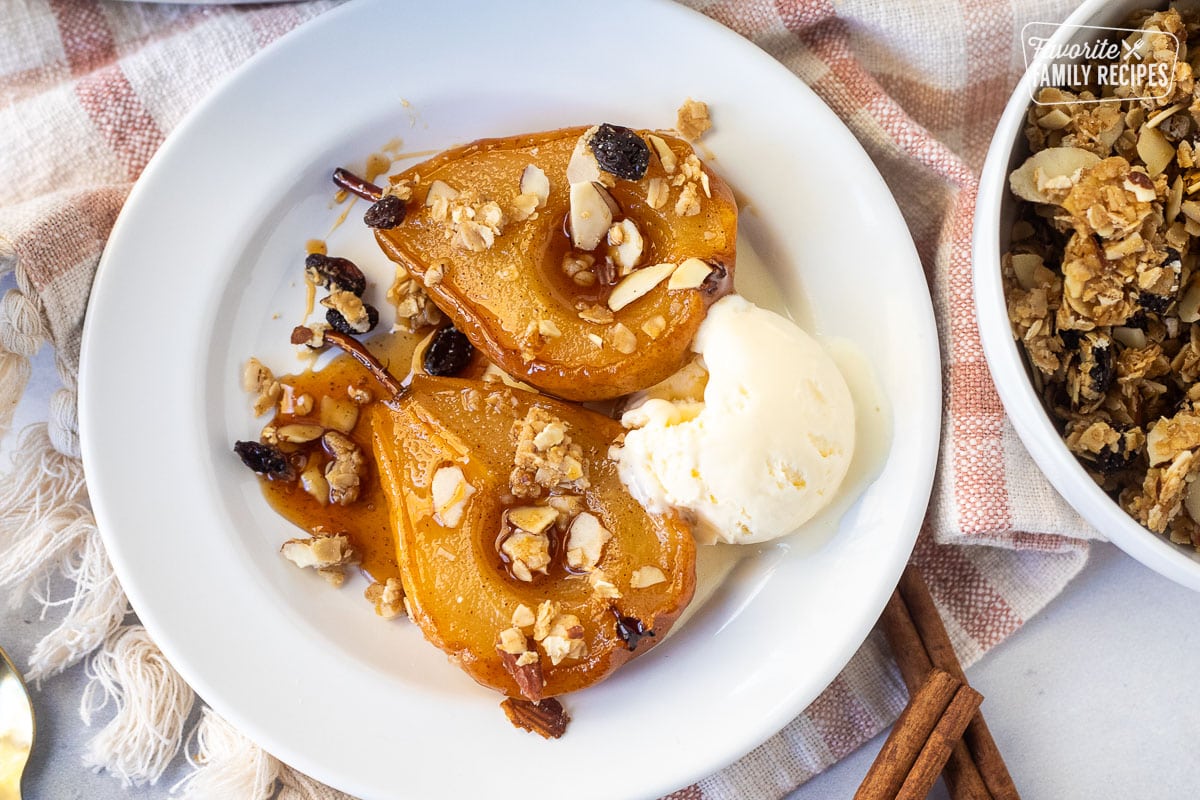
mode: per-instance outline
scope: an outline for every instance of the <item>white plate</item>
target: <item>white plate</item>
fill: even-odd
[[[115,227],[95,282],[85,330],[80,392],[83,451],[92,499],[113,563],[136,611],[169,658],[209,704],[280,759],[363,798],[522,797],[564,790],[579,798],[647,797],[670,791],[727,765],[787,723],[826,687],[868,634],[911,550],[931,488],[940,419],[940,369],[930,298],[911,239],[889,192],[860,146],[832,113],[788,70],[735,34],[676,4],[627,0],[599,5],[526,2],[399,4],[381,1],[350,4],[310,23],[255,58],[171,135],[137,184]],[[405,623],[384,623],[370,612],[357,585],[336,592],[277,556],[289,527],[266,507],[255,480],[231,454],[231,443],[258,431],[238,381],[239,365],[252,353],[281,368],[294,366],[286,339],[302,305],[301,268],[305,240],[325,235],[340,209],[331,209],[330,168],[361,165],[366,154],[399,135],[408,151],[441,148],[468,139],[608,120],[639,127],[667,127],[687,95],[710,102],[716,126],[704,144],[718,156],[716,166],[753,204],[742,216],[743,234],[769,265],[781,298],[809,328],[859,344],[894,410],[894,439],[878,478],[844,517],[838,534],[819,549],[785,541],[744,562],[683,631],[606,682],[568,699],[575,721],[567,736],[552,744],[510,728],[493,694],[476,686]],[[329,239],[331,251],[359,259],[385,288],[391,273],[358,220],[362,203]]]

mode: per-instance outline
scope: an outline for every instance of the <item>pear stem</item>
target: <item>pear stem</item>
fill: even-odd
[[[338,167],[332,174],[333,183],[344,190],[371,202],[378,202],[384,195],[383,189],[371,182],[343,168]]]
[[[347,334],[331,330],[324,333],[325,341],[334,344],[364,366],[391,395],[393,399],[399,399],[405,394],[406,388],[387,369],[377,357],[373,354],[358,340]]]

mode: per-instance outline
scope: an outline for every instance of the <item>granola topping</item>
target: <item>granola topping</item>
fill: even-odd
[[[1007,307],[1013,333],[1032,368],[1035,387],[1070,448],[1096,482],[1140,523],[1174,541],[1200,547],[1200,527],[1188,504],[1200,514],[1200,492],[1190,490],[1200,469],[1200,384],[1200,287],[1194,238],[1200,235],[1200,174],[1194,141],[1200,133],[1200,114],[1191,51],[1198,21],[1174,9],[1133,15],[1120,60],[1175,64],[1171,91],[1157,98],[1141,84],[1118,85],[1107,98],[1080,87],[1043,89],[1029,111],[1024,132],[1032,155],[1010,176],[1010,188],[1021,201],[1009,248],[1001,260]]]
[[[282,385],[275,378],[271,370],[264,365],[257,359],[252,357],[247,361],[243,373],[243,386],[244,390],[254,395],[252,408],[255,416],[260,416],[275,406],[279,400],[282,393]]]
[[[688,97],[677,111],[677,117],[676,128],[684,138],[693,141],[701,137],[712,125],[706,103]]]
[[[584,469],[582,448],[571,439],[566,423],[538,406],[532,406],[523,419],[514,424],[512,433],[517,443],[514,468],[510,477],[510,490],[513,495],[520,498],[535,498],[551,490],[579,492],[591,486]]]
[[[395,328],[412,333],[424,328],[439,324],[443,319],[442,314],[426,293],[425,288],[421,282],[417,280],[402,266],[398,265],[394,282],[387,292],[387,299],[394,305],[396,312]]]
[[[566,658],[577,659],[585,657],[588,651],[581,622],[575,614],[562,613],[558,602],[547,600],[539,605],[533,631],[533,638],[542,648],[553,665],[557,665]]]
[[[340,432],[331,430],[324,433],[321,440],[333,457],[325,469],[325,477],[329,485],[331,502],[340,505],[348,505],[358,499],[361,482],[365,473],[366,463],[362,450],[348,437]]]
[[[365,598],[373,604],[377,615],[385,619],[394,619],[404,612],[404,591],[398,578],[390,577],[384,582],[374,582],[368,586],[364,592]]]
[[[314,569],[333,586],[340,586],[344,581],[344,567],[357,563],[359,559],[358,555],[350,544],[348,536],[342,532],[337,534],[318,532],[308,539],[294,538],[284,542],[280,550],[281,554],[298,567]]]

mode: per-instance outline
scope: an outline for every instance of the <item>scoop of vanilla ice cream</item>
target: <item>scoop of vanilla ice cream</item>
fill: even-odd
[[[694,521],[698,541],[741,543],[761,542],[791,533],[830,502],[847,472],[855,447],[855,419],[852,398],[842,374],[820,345],[794,323],[732,294],[712,306],[691,347],[701,358],[668,380],[638,396],[620,420],[628,430],[623,445],[615,451],[620,477],[635,498],[652,512],[661,513],[674,506]]]

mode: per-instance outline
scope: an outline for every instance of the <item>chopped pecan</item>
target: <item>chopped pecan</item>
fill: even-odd
[[[545,698],[536,703],[517,698],[507,698],[500,704],[510,722],[516,727],[535,733],[545,738],[560,738],[565,732],[570,719],[559,701],[553,698]]]
[[[500,654],[503,665],[508,673],[513,677],[522,696],[528,700],[536,703],[542,699],[542,692],[545,686],[545,682],[540,661],[536,652],[527,650],[520,654],[516,654],[500,649]],[[533,658],[528,658],[525,654],[531,654]]]

